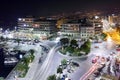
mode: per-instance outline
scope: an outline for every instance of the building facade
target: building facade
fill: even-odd
[[[34,18],[30,18],[32,17],[28,18],[30,17],[26,18],[18,18],[18,29],[21,30],[25,30],[26,32],[27,28],[29,31],[29,28],[32,28],[34,22]]]
[[[92,25],[81,25],[80,28],[80,37],[83,38],[87,38],[94,37],[95,33],[94,28]]]
[[[103,25],[102,20],[94,20],[93,23],[93,25],[95,29],[94,28],[95,32],[95,35],[98,35],[102,33]]]
[[[58,34],[63,35],[64,35],[75,36],[73,37],[79,36],[80,30],[80,24],[78,23],[66,23],[61,25],[60,33]]]
[[[57,30],[56,24],[56,20],[46,20],[31,18],[18,18],[18,32],[16,32],[14,36],[17,38],[30,39],[46,39],[51,36],[55,34],[56,34]]]
[[[47,39],[49,37],[57,34],[57,29],[56,22],[58,21],[54,20],[35,20],[33,26],[33,32],[35,35],[39,35],[42,39]]]

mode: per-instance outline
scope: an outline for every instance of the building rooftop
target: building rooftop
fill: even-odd
[[[48,21],[52,22],[56,22],[56,20],[52,20],[42,19],[35,19],[34,22],[50,22]]]

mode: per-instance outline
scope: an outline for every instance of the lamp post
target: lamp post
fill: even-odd
[[[4,28],[0,28],[1,33],[3,29]]]
[[[17,27],[15,25],[14,29],[16,32]]]

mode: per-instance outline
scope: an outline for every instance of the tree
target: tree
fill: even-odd
[[[72,41],[71,39],[70,45],[73,47],[78,47],[77,41],[73,39]]]
[[[28,66],[30,62],[30,59],[28,55],[26,58],[25,56],[22,60],[24,64]]]
[[[91,44],[90,40],[87,40],[85,43],[85,45],[88,45],[86,46],[90,48]]]
[[[70,53],[73,53],[75,50],[73,47],[69,46],[68,47],[67,46],[65,50]]]
[[[19,46],[20,41],[21,40],[17,38],[16,41],[18,44]]]
[[[91,45],[91,43],[88,39],[81,47],[81,51],[85,52],[87,55],[90,51]]]
[[[35,50],[34,49],[30,49],[29,51],[31,55],[34,55]]]
[[[95,38],[98,42],[98,36],[96,34]]]
[[[1,35],[0,40],[4,41],[5,40],[3,36],[2,37]]]
[[[63,72],[62,68],[58,67],[57,70],[58,75],[59,73],[59,77],[57,78],[61,77],[60,76]],[[59,80],[60,79],[58,79],[58,80]]]
[[[61,40],[60,38],[61,45],[68,45],[69,43],[69,39],[67,38],[62,38]]]
[[[34,49],[30,49],[29,52],[30,52],[30,56],[29,54],[31,62],[33,61],[35,56],[34,55],[34,51],[35,53]]]
[[[68,45],[69,43],[69,39],[67,38],[64,38],[60,39],[61,46],[62,45],[63,45],[62,48],[62,52],[64,49],[65,45]]]
[[[103,40],[107,37],[107,34],[103,33],[102,32],[101,36]]]
[[[57,80],[56,77],[56,75],[55,74],[50,76],[46,79],[49,80]]]
[[[62,65],[66,65],[67,64],[67,60],[65,59],[64,58],[61,62]]]
[[[57,69],[57,73],[61,73],[59,74],[63,73],[62,68],[58,67]]]

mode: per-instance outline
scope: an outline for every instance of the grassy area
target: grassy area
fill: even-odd
[[[0,80],[4,80],[4,78],[2,77],[0,77]]]

